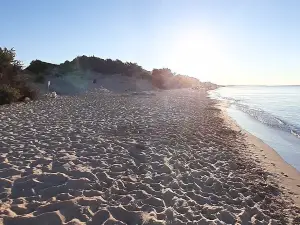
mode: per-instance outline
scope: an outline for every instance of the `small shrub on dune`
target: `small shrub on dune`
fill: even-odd
[[[23,100],[27,97],[31,99],[32,100],[36,100],[38,98],[38,94],[39,94],[38,90],[35,89],[26,85],[22,85],[24,86],[19,87],[20,95],[21,93],[21,98],[18,100],[23,101],[25,101]]]
[[[8,85],[1,85],[0,88],[0,105],[6,104],[10,104],[10,103],[18,101],[21,97],[20,91],[16,88],[14,88]]]

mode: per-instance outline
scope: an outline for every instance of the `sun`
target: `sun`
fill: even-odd
[[[222,54],[223,47],[220,41],[214,36],[206,32],[190,32],[178,36],[174,42],[174,45],[170,56],[172,68],[180,73],[186,73],[186,75],[197,77],[203,81],[207,81],[221,73],[227,65],[226,61],[226,57]]]

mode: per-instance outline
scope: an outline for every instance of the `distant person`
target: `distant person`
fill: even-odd
[[[49,94],[49,90],[51,83],[49,80],[47,86],[48,86],[47,90],[48,88],[48,92]]]

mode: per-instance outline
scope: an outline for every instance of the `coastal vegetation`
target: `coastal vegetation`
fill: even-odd
[[[45,80],[41,77],[51,74],[59,77],[71,72],[78,71],[89,71],[101,74],[108,75],[119,74],[125,76],[133,77],[141,79],[146,79],[152,82],[154,87],[161,89],[187,88],[192,87],[200,87],[208,89],[213,89],[217,87],[217,85],[211,83],[201,82],[196,78],[184,75],[173,73],[170,68],[154,69],[151,71],[147,71],[136,63],[128,62],[124,62],[120,60],[104,59],[93,56],[87,56],[83,55],[77,57],[71,61],[66,61],[61,64],[53,64],[37,60],[32,61],[26,70],[32,73],[37,77],[39,81]]]
[[[63,77],[67,74],[74,74],[78,71],[85,72],[92,72],[96,74],[108,76],[117,74],[124,76],[147,80],[152,83],[153,87],[159,89],[192,88],[215,89],[217,85],[210,83],[201,82],[196,78],[174,73],[169,68],[155,69],[148,71],[136,63],[130,62],[124,62],[120,60],[104,59],[93,56],[79,56],[70,61],[66,61],[60,64],[55,64],[42,61],[37,59],[32,61],[27,68],[24,69],[22,63],[18,60],[16,60],[16,53],[14,49],[0,48],[0,104],[7,104],[12,102],[21,101],[28,97],[32,99],[36,98],[37,92],[31,83],[39,83],[44,84],[49,76]]]
[[[16,53],[14,49],[2,48],[0,46],[0,105],[18,101],[23,101],[27,97],[33,99],[37,97],[37,92],[34,88],[30,87],[29,83],[26,77],[22,72],[22,63],[18,60],[16,60]]]

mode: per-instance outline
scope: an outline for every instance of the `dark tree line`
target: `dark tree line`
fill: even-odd
[[[153,84],[157,87],[161,89],[167,89],[182,88],[199,87],[203,87],[203,83],[201,83],[198,79],[184,75],[177,74],[173,73],[170,69],[166,68],[162,68],[164,69],[153,69],[152,74],[152,76]]]
[[[44,62],[40,60],[33,60],[30,64],[26,69],[27,70],[35,74],[42,74],[48,72],[50,72],[50,70],[58,66],[58,65],[45,62]]]
[[[145,77],[150,75],[151,74],[136,63],[128,62],[123,62],[120,60],[104,59],[93,56],[89,57],[85,56],[81,56],[76,58],[70,63],[74,65],[76,69],[86,70],[90,70],[98,73],[107,74],[119,74],[127,76],[143,76]]]
[[[186,88],[193,87],[205,87],[206,83],[201,83],[198,79],[184,75],[180,75],[173,72],[169,68],[155,69],[151,72],[147,71],[140,66],[136,63],[128,62],[123,62],[120,60],[104,59],[93,56],[87,57],[89,56],[79,56],[71,61],[65,61],[64,63],[57,65],[36,60],[32,61],[29,66],[26,70],[30,71],[37,75],[38,81],[43,81],[41,74],[46,74],[55,70],[56,76],[63,76],[64,73],[71,72],[76,70],[91,71],[98,73],[105,74],[103,75],[120,74],[126,76],[133,76],[133,77],[151,80],[153,85],[154,86],[160,89]]]
[[[65,61],[64,63],[57,65],[44,62],[39,60],[35,60],[30,63],[26,70],[38,75],[42,74],[47,75],[47,73],[53,72],[54,67],[56,69],[56,73],[62,75],[68,72],[71,72],[75,70],[92,71],[98,73],[105,74],[103,75],[120,74],[126,76],[134,76],[146,79],[151,79],[151,73],[143,69],[142,67],[135,63],[129,62],[123,62],[119,60],[105,59],[100,58],[93,56],[87,57],[89,56],[80,56],[70,61]]]
[[[71,61],[66,61],[60,65],[45,62],[38,60],[33,60],[25,70],[22,70],[22,63],[15,58],[16,54],[14,49],[0,48],[0,104],[9,103],[13,101],[20,101],[27,97],[32,99],[36,97],[37,92],[29,87],[25,73],[26,74],[30,74],[31,79],[33,77],[35,82],[44,82],[45,76],[50,75],[62,76],[66,73],[78,70],[91,71],[106,75],[119,74],[125,76],[130,76],[144,79],[151,80],[154,87],[161,89],[186,88],[193,87],[202,87],[210,89],[218,87],[211,83],[201,83],[198,79],[188,76],[175,74],[169,68],[155,69],[151,72],[144,69],[136,63],[128,62],[123,62],[120,60],[104,59],[93,56],[79,56]]]

